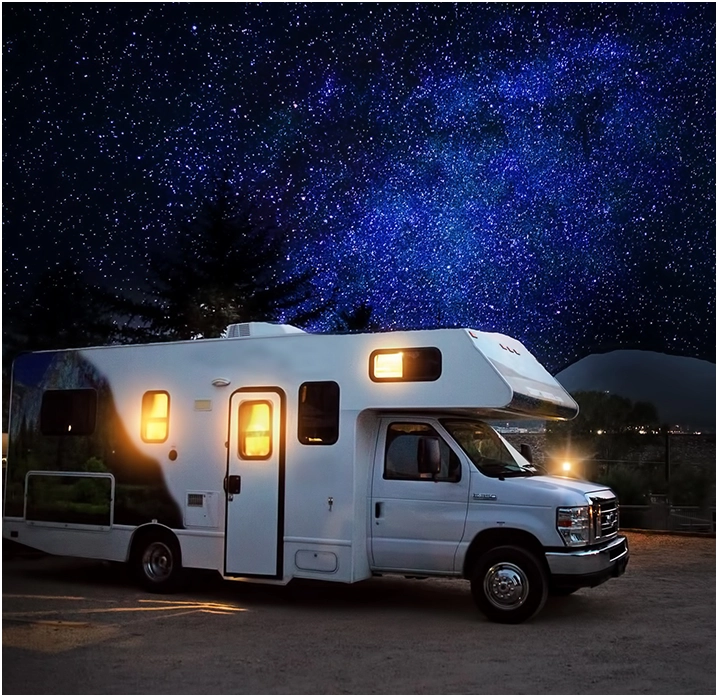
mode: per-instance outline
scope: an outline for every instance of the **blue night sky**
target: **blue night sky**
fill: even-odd
[[[317,298],[335,293],[338,311],[368,303],[384,329],[461,325],[504,332],[523,341],[553,372],[585,354],[610,348],[641,348],[715,361],[715,5],[701,4],[206,4],[3,4],[3,285],[6,304],[20,306],[39,272],[65,258],[77,259],[109,288],[128,292],[143,285],[148,254],[171,245],[178,221],[189,216],[218,173],[228,176],[286,229],[290,264],[316,270]],[[309,329],[327,329],[331,317]]]

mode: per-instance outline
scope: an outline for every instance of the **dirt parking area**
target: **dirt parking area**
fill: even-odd
[[[3,642],[2,687],[3,694],[289,694],[293,693],[646,694],[715,694],[716,644],[715,539],[630,533],[631,559],[626,575],[597,588],[550,600],[539,616],[519,627],[488,623],[473,607],[467,582],[380,577],[350,586],[326,583],[296,583],[283,588],[228,582],[205,575],[193,575],[184,593],[155,597],[133,587],[121,566],[64,558],[14,556],[3,560]]]

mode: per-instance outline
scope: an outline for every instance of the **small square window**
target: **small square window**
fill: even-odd
[[[97,406],[97,392],[93,389],[74,389],[70,390],[50,390],[43,393],[40,416],[40,429],[42,434],[48,436],[80,436],[93,434],[95,430]]]

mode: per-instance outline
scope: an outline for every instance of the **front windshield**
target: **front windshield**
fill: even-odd
[[[519,464],[504,442],[492,428],[482,422],[456,419],[441,420],[442,424],[456,441],[478,469],[484,474],[491,477],[526,476],[535,474],[536,470],[532,466]]]

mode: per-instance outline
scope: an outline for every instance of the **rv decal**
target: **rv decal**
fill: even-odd
[[[19,356],[14,366],[5,516],[24,516],[27,473],[33,471],[110,474],[115,478],[114,524],[137,525],[155,519],[172,528],[183,528],[181,510],[167,488],[159,463],[139,450],[130,439],[118,412],[109,382],[80,352],[48,352]],[[42,521],[108,521],[106,479],[46,477],[32,476],[28,503],[34,513],[41,501]],[[83,399],[93,391],[96,396],[96,413],[94,421],[85,419],[81,414],[92,401]],[[95,498],[85,496],[87,488],[99,490]],[[79,434],[71,432],[73,423],[84,425]],[[68,391],[69,400],[63,400],[61,391]]]

